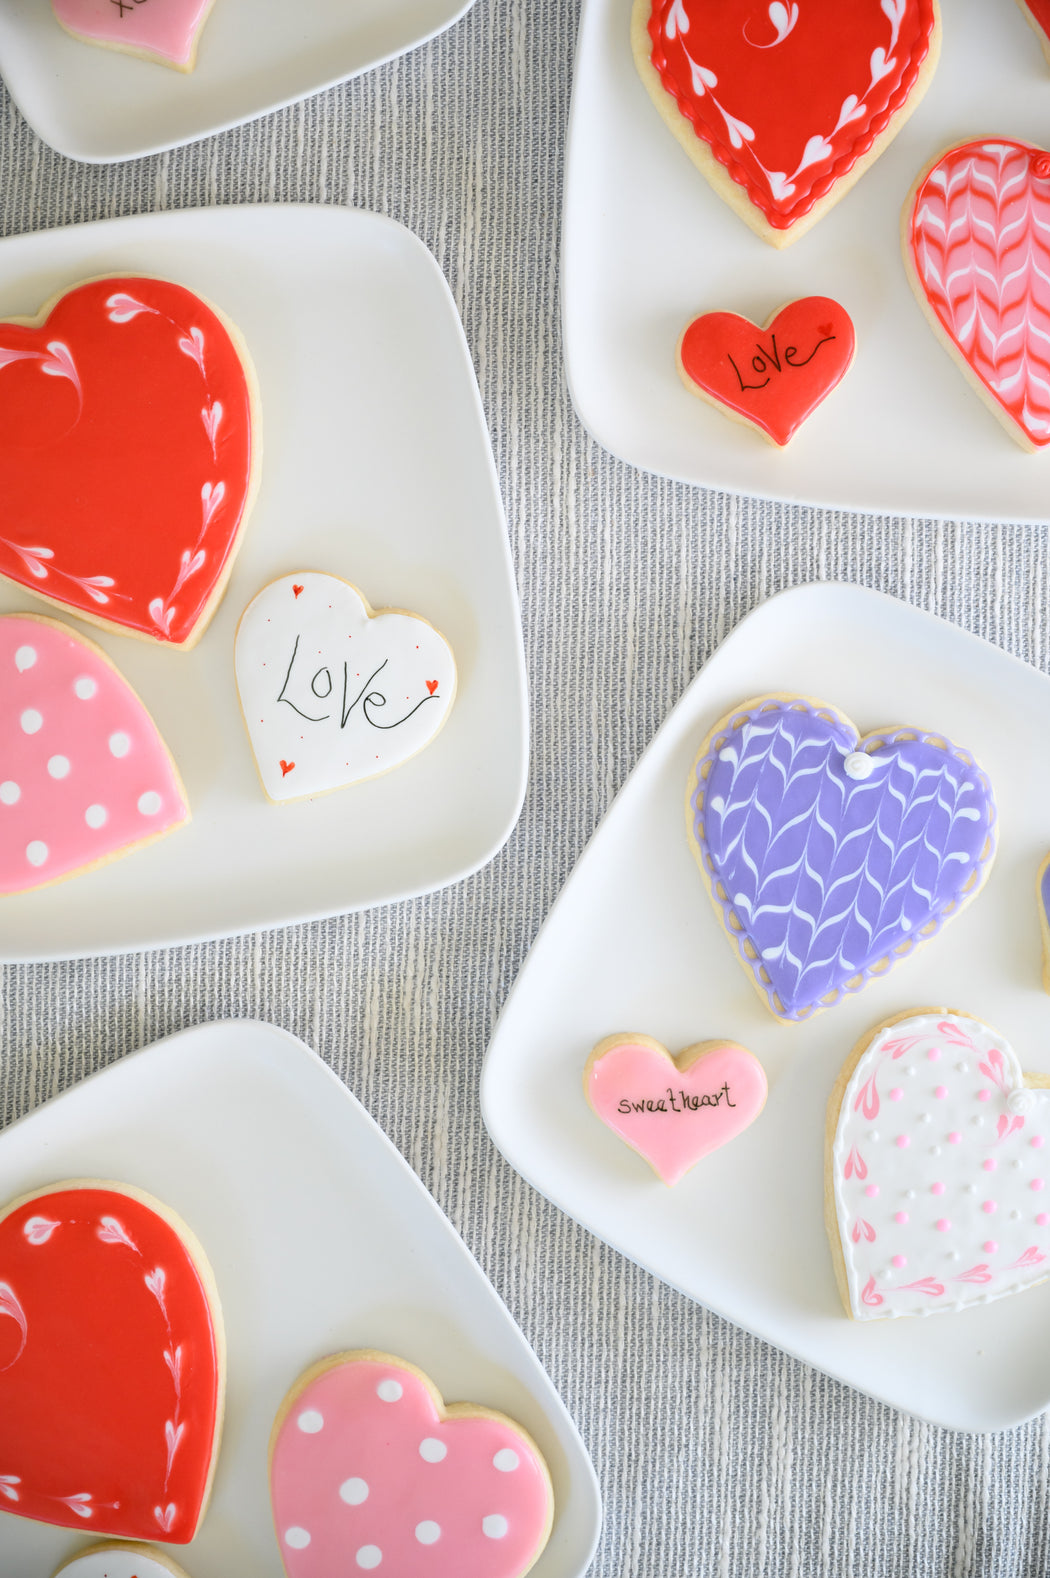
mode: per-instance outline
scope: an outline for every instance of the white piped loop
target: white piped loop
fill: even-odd
[[[1011,1091],[1007,1098],[1007,1106],[1011,1114],[1019,1116],[1029,1116],[1036,1111],[1041,1101],[1050,1096],[1050,1090],[1020,1087]]]
[[[843,764],[846,775],[857,781],[863,781],[870,777],[875,767],[875,762],[870,755],[862,751],[855,751],[846,756]]]

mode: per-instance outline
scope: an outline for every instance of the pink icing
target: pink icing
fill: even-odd
[[[117,46],[153,55],[178,66],[187,66],[193,59],[196,40],[213,0],[135,0],[121,4],[111,0],[51,0],[55,14],[65,28],[90,41]]]
[[[609,1128],[646,1159],[666,1185],[675,1185],[698,1160],[733,1139],[757,1117],[766,1099],[767,1083],[761,1064],[747,1050],[733,1045],[719,1046],[699,1056],[685,1071],[665,1051],[626,1039],[592,1061],[587,1075],[586,1094],[595,1112]]]
[[[169,754],[141,701],[96,646],[81,641],[70,628],[49,620],[25,616],[0,616],[0,894],[23,891],[67,876],[168,831],[188,819],[189,812]]]
[[[546,1540],[551,1508],[548,1476],[530,1441],[506,1418],[469,1414],[444,1416],[418,1373],[389,1358],[349,1356],[317,1376],[298,1394],[277,1435],[271,1459],[271,1495],[277,1535],[288,1578],[344,1578],[378,1568],[379,1578],[425,1574],[432,1578],[516,1578],[530,1567]]]

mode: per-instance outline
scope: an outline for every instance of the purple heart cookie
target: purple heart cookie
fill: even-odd
[[[688,834],[713,902],[754,984],[776,1018],[801,1021],[883,973],[933,935],[979,891],[989,872],[996,848],[996,809],[990,782],[971,756],[942,736],[897,726],[861,738],[851,721],[832,707],[797,696],[773,695],[747,702],[719,721],[703,743],[690,775],[687,799]]]

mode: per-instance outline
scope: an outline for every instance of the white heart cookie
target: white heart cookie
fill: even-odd
[[[864,1037],[847,1062],[829,1101],[827,1139],[827,1225],[844,1305],[855,1320],[953,1312],[1027,1289],[1050,1275],[1050,1092],[1045,1075],[1025,1075],[1007,1040],[982,1022],[947,1009],[931,1008],[883,1022]]]
[[[270,800],[283,803],[347,786],[395,769],[429,744],[442,728],[455,697],[456,671],[452,650],[442,635],[422,617],[402,610],[373,611],[356,587],[332,575],[301,571],[270,583],[250,603],[241,618],[236,637],[235,670],[241,705],[263,787]]]

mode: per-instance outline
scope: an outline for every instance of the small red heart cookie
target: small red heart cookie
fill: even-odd
[[[178,284],[143,277],[113,277],[79,285],[47,305],[36,320],[0,321],[0,576],[80,617],[116,631],[189,647],[198,639],[222,595],[255,494],[260,457],[253,372],[236,330],[200,298]]]
[[[1040,41],[1045,55],[1050,62],[1050,0],[1017,0],[1020,7]]]
[[[639,72],[664,121],[717,192],[763,238],[779,248],[801,235],[838,201],[891,141],[925,92],[941,47],[938,0],[737,0],[634,0],[632,43]]]
[[[214,1285],[203,1251],[184,1224],[152,1197],[123,1184],[71,1181],[21,1198],[0,1217],[0,1510],[95,1535],[186,1543],[196,1534],[210,1489],[222,1420],[225,1364],[222,1328]]]
[[[687,388],[737,420],[747,423],[778,446],[785,446],[797,430],[842,379],[853,361],[856,340],[852,322],[844,308],[828,297],[815,296],[796,300],[779,311],[761,328],[735,313],[711,312],[692,321],[680,337],[677,353],[678,368]]]

